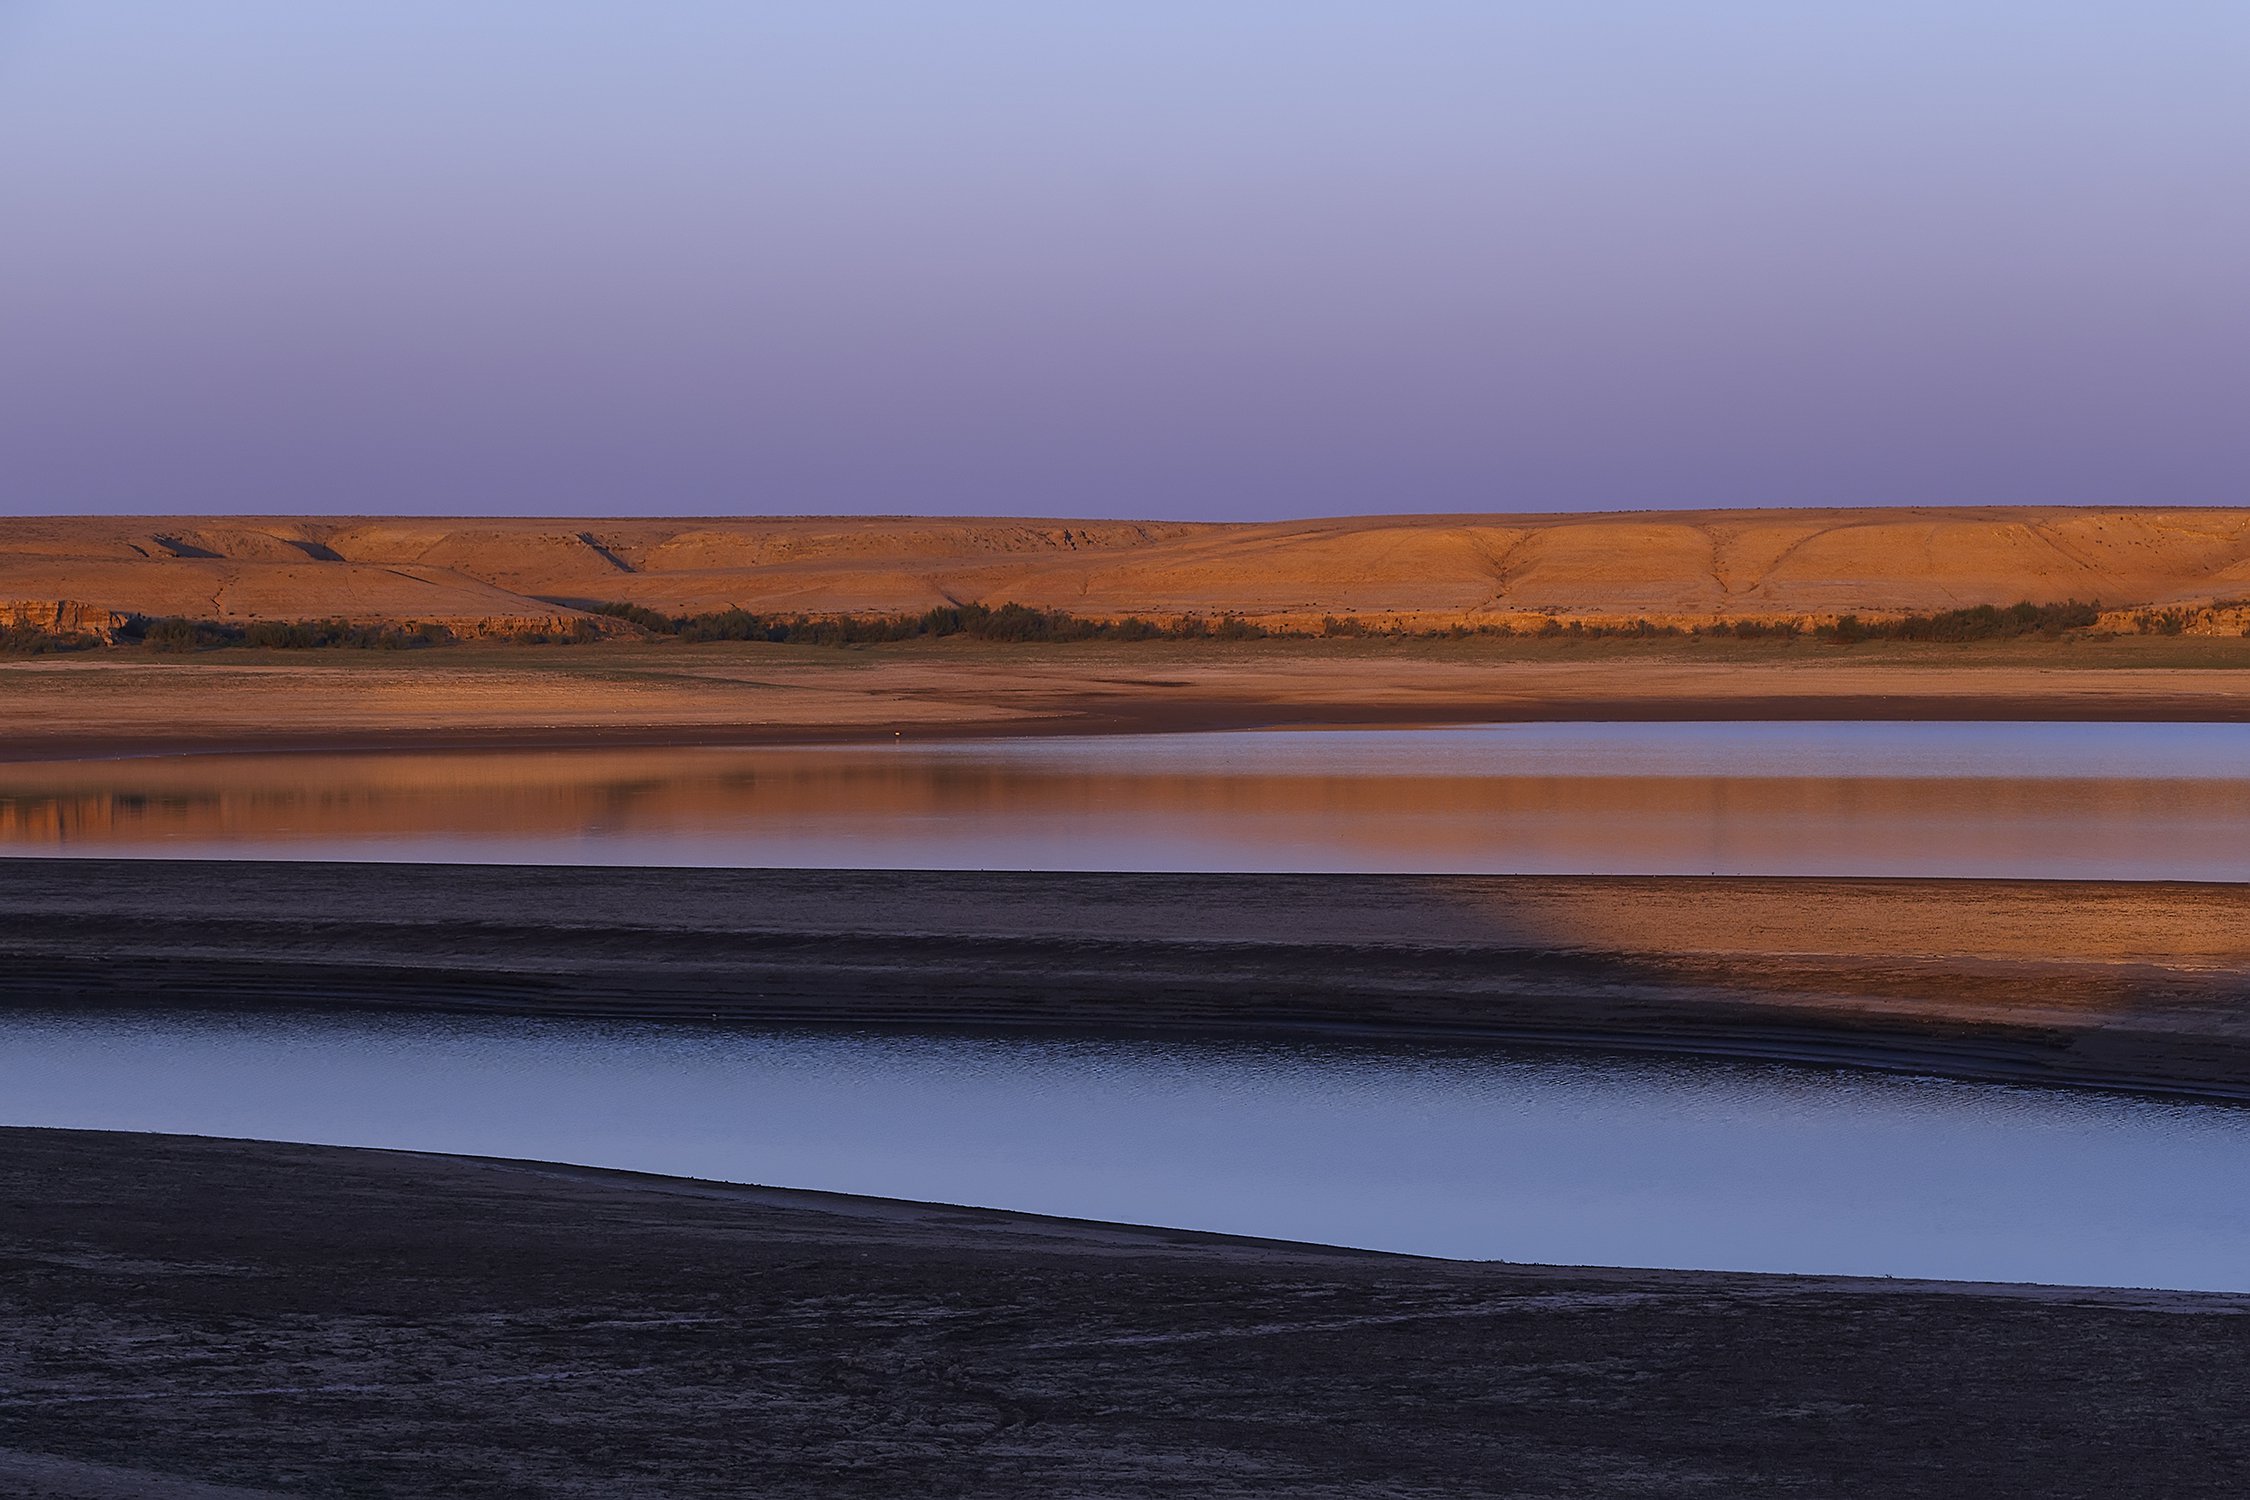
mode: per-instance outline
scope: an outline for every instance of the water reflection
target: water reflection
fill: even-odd
[[[2250,880],[2250,725],[1748,724],[1531,724],[1469,729],[1249,733],[859,747],[190,757],[0,766],[0,849],[17,854],[97,853],[833,867],[1422,871],[1427,872],[1889,874]]]
[[[1180,1226],[1454,1256],[1535,1261],[2250,1290],[2250,1198],[2238,1190],[2250,1145],[2250,1110],[1745,1064],[1541,1059],[1432,1049],[994,1040],[387,1016],[42,1016],[0,1013],[0,1123],[167,1131],[501,1155]]]

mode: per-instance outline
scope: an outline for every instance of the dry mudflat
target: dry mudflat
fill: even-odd
[[[1104,733],[1278,725],[1413,724],[1550,719],[2250,719],[2250,639],[2130,638],[1963,647],[1778,645],[1727,641],[1271,641],[1003,646],[951,640],[866,649],[716,644],[450,647],[416,652],[213,652],[183,657],[115,652],[0,660],[0,757],[19,759],[174,750],[670,744],[1044,733]]]
[[[2250,1299],[2222,1296],[1447,1263],[1185,1233],[510,1162],[163,1136],[0,1129],[0,1492],[58,1500],[252,1500],[259,1496],[1288,1497],[1994,1497],[2236,1496],[2250,1464]]]

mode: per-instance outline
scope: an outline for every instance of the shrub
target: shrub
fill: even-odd
[[[456,637],[447,627],[429,622],[406,624],[358,624],[336,619],[317,621],[256,621],[240,624],[175,617],[135,617],[117,632],[120,641],[141,643],[158,652],[183,653],[230,647],[293,650],[344,648],[391,650],[418,649],[451,643]]]
[[[2099,618],[2099,604],[2074,601],[2039,605],[2027,601],[2003,608],[1986,604],[1932,614],[1909,615],[1886,621],[1862,621],[1855,615],[1845,615],[1819,633],[1823,639],[1842,645],[1870,639],[1955,643],[2017,638],[2034,633],[2056,639],[2066,630],[2091,628]]]
[[[571,621],[565,628],[550,630],[545,628],[515,634],[509,639],[524,644],[575,645],[589,644],[601,639],[602,631],[590,620],[581,618]]]
[[[29,625],[0,625],[0,655],[39,655],[96,649],[101,643],[97,637],[77,632],[52,632]]]
[[[161,617],[154,619],[135,619],[120,633],[127,637],[140,639],[153,650],[182,654],[241,643],[245,633],[242,627],[215,622],[194,620],[182,617]]]
[[[345,648],[390,650],[419,649],[451,642],[454,634],[444,626],[427,622],[414,625],[368,625],[332,620],[308,622],[260,621],[243,627],[241,644],[266,649],[312,649]]]
[[[958,637],[1005,643],[1063,643],[1095,640],[1116,641],[1217,638],[1233,640],[1258,638],[1271,633],[1268,628],[1235,616],[1223,616],[1215,625],[1199,617],[1185,617],[1165,626],[1138,616],[1106,621],[1009,602],[995,607],[978,603],[939,605],[914,616],[766,615],[736,607],[673,619],[631,605],[590,605],[591,613],[629,620],[648,629],[689,642],[748,641],[832,646],[878,644],[914,639]]]
[[[675,618],[637,604],[612,602],[588,605],[588,612],[626,621],[658,634],[677,634],[681,622]]]

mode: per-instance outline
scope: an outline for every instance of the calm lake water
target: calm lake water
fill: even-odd
[[[1537,723],[1419,730],[1281,731],[807,748],[182,757],[0,765],[0,852],[747,866],[1369,872],[1918,875],[2250,880],[2250,724],[1756,723]]]
[[[1457,1256],[1527,1261],[2250,1290],[2250,1109],[1750,1064],[1548,1058],[1442,1049],[917,1037],[423,1017],[0,1014],[0,1123],[180,1132],[524,1157]]]

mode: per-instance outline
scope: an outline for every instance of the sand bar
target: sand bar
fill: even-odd
[[[1776,645],[1725,641],[1321,641],[1004,647],[956,640],[868,649],[735,645],[463,646],[419,652],[217,652],[183,658],[97,654],[0,660],[0,759],[31,759],[176,751],[739,744],[1036,734],[1096,734],[1283,726],[1400,725],[1547,720],[1850,719],[2250,721],[2250,640],[2149,638],[1966,647]]]
[[[734,870],[37,859],[0,861],[0,999],[16,1005],[336,1006],[672,1020],[1463,1040],[1748,1057],[2250,1099],[2250,885],[1846,879],[1154,875]]]

